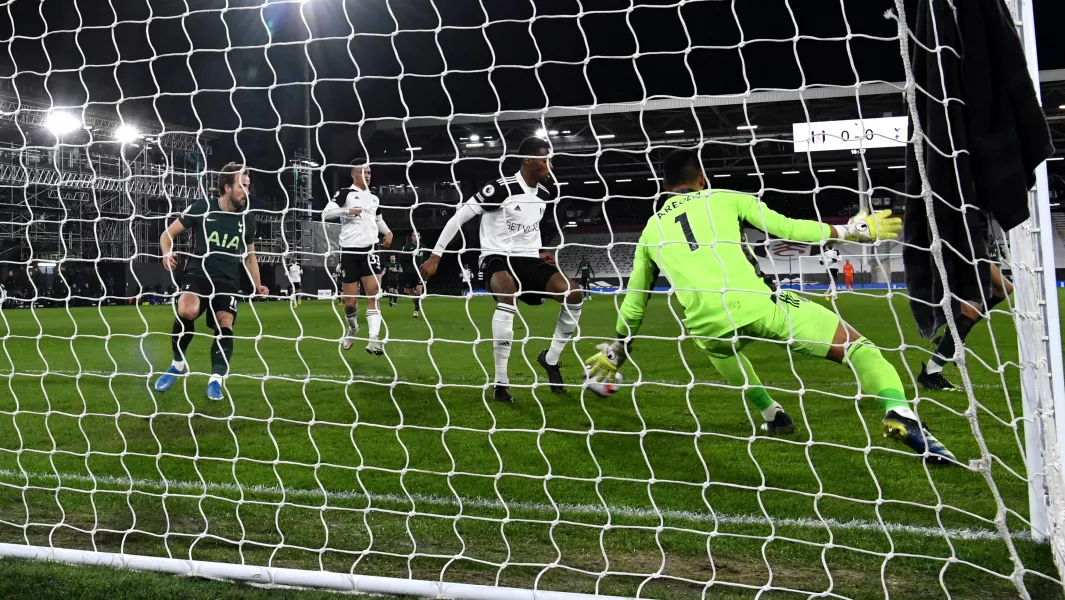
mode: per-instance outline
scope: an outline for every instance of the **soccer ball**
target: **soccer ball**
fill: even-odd
[[[621,373],[615,373],[614,383],[603,381],[596,381],[588,378],[586,368],[584,387],[600,397],[608,397],[613,395],[617,392],[622,381],[622,377]]]

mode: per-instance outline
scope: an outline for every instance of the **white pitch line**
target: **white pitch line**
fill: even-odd
[[[461,498],[461,506],[481,509],[516,510],[543,513],[553,517],[557,514],[576,514],[649,519],[666,521],[677,520],[700,524],[745,525],[767,526],[771,522],[761,515],[750,515],[700,512],[670,509],[657,510],[634,507],[560,503],[553,504],[518,501],[502,503],[497,498]],[[323,502],[322,490],[260,485],[239,485],[232,483],[137,479],[102,475],[39,473],[0,469],[0,479],[56,480],[58,486],[63,480],[118,486],[126,489],[101,491],[124,492],[131,488],[135,491],[144,492],[143,488],[197,492],[215,492],[271,494],[291,498],[306,498]],[[771,523],[778,528],[796,528],[826,530],[835,529],[895,533],[959,540],[1000,540],[1000,534],[990,529],[944,528],[896,523],[884,523],[855,519],[845,521],[832,518],[822,520],[810,518],[772,518]],[[453,497],[418,494],[371,494],[369,500],[373,502],[458,507],[460,502]],[[366,495],[360,492],[327,490],[324,495],[333,500],[367,500]],[[1013,539],[1032,540],[1031,534],[1026,531],[1014,531],[1009,534]],[[8,484],[23,487],[24,483]],[[29,487],[41,487],[31,483]]]
[[[332,383],[345,383],[349,381],[343,373],[304,373],[263,372],[259,373],[236,373],[230,376],[237,380],[281,378],[297,381],[322,381]],[[82,374],[100,378],[124,376],[131,377],[147,377],[160,375],[162,372],[146,373],[142,372],[130,373],[115,371],[82,370],[78,371],[51,369],[47,371],[28,371],[0,372],[0,378],[20,376],[38,377],[51,374],[72,378]],[[413,382],[385,374],[353,374],[350,381],[373,381],[403,383],[416,383],[428,387],[436,386],[437,382],[428,380]],[[448,375],[443,378],[445,387],[448,382],[472,382],[476,385],[489,385],[487,377],[474,377],[466,375]],[[806,392],[816,392],[821,389],[857,386],[847,381],[833,381],[806,385]],[[687,386],[691,381],[686,379],[642,380],[641,385],[667,384],[673,386]],[[696,381],[695,385],[725,389],[728,385],[719,381]],[[990,384],[973,384],[973,389],[1002,389],[1001,386]],[[782,388],[781,382],[763,381],[764,384],[772,388]],[[192,372],[194,376],[210,376],[209,372]]]

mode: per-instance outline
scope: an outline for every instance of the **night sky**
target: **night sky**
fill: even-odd
[[[20,97],[44,96],[50,104],[118,115],[127,121],[212,134],[215,161],[242,160],[263,171],[282,170],[293,149],[302,145],[306,81],[313,81],[311,118],[316,160],[341,164],[352,157],[333,150],[339,137],[366,148],[374,161],[374,120],[580,105],[656,97],[731,94],[757,89],[794,89],[804,84],[853,84],[857,81],[899,81],[903,77],[894,22],[883,17],[892,0],[698,0],[685,3],[613,0],[289,0],[149,0],[19,0],[0,7],[0,36],[7,51],[0,54],[0,77],[12,82]],[[1065,43],[1057,31],[1063,20],[1059,0],[1036,1],[1041,69],[1065,68]]]

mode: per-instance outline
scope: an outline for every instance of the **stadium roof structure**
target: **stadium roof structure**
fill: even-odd
[[[555,154],[554,173],[560,181],[580,184],[593,178],[654,178],[653,168],[667,152],[678,147],[701,147],[707,173],[738,173],[789,172],[845,166],[852,170],[857,159],[846,152],[795,153],[792,132],[793,123],[907,115],[901,82],[867,82],[854,87],[814,86],[801,90],[766,90],[737,95],[684,98],[653,98],[643,101],[474,115],[460,114],[439,118],[385,119],[376,122],[368,144],[385,163],[400,164],[412,162],[449,164],[466,159],[496,161],[505,154],[515,153],[520,140],[542,128],[552,142]],[[1065,103],[1065,69],[1041,71],[1042,95],[1057,146],[1065,148],[1065,111],[1057,108]],[[902,163],[899,151],[880,149],[865,151],[864,161],[869,168],[885,168]]]
[[[66,107],[53,105],[46,101],[43,90],[31,90],[22,94],[5,81],[0,81],[0,129],[19,129],[31,145],[36,141],[35,130],[43,129],[49,116],[59,110],[76,116],[86,132],[91,132],[91,138],[94,142],[113,141],[121,128],[129,126],[135,127],[141,137],[151,141],[151,145],[168,151],[201,152],[210,156],[212,152],[210,142],[216,135],[209,131],[190,131],[186,128],[154,119],[122,118],[115,105],[94,105],[90,108],[78,106]],[[70,135],[80,143],[86,143],[90,137],[84,133],[75,133]]]

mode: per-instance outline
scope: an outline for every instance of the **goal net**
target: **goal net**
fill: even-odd
[[[587,3],[437,1],[259,0],[135,3],[8,3],[0,37],[14,60],[0,71],[0,347],[0,556],[133,568],[269,584],[436,598],[1060,598],[1062,364],[1046,166],[1037,167],[1028,220],[991,240],[966,238],[967,254],[934,217],[926,244],[804,241],[743,225],[744,247],[779,295],[752,295],[751,303],[810,305],[822,323],[842,319],[868,340],[848,346],[842,366],[818,357],[796,316],[782,342],[743,326],[734,340],[754,368],[737,381],[725,362],[711,358],[683,303],[737,289],[683,289],[676,273],[660,270],[614,395],[600,397],[584,384],[584,362],[612,340],[633,271],[668,245],[640,248],[641,233],[664,199],[664,158],[676,149],[696,149],[708,187],[753,198],[758,208],[843,229],[856,213],[890,209],[910,223],[937,215],[950,187],[929,165],[963,154],[924,122],[957,99],[928,89],[928,69],[959,69],[951,47],[928,42],[927,27],[953,28],[944,11],[893,3],[800,3],[792,0]],[[955,278],[995,270],[1017,289],[962,331]],[[908,286],[905,256],[924,251],[930,277],[963,263],[929,301]],[[891,405],[917,445],[936,438],[955,458],[938,465],[884,433]],[[480,259],[516,236],[553,254],[549,266],[505,256],[503,270]],[[529,136],[548,142],[551,162],[541,190],[517,149]],[[965,344],[943,357],[934,332],[919,333],[912,309],[947,309],[940,335]],[[419,270],[451,221],[472,210],[478,215],[456,231],[430,280]],[[347,224],[378,234],[374,211],[391,233],[348,261]],[[1039,79],[1031,5],[1014,9],[1034,81]],[[707,273],[723,267],[715,257],[730,241],[724,232],[714,241],[687,239]],[[768,395],[792,418],[795,431],[770,431],[761,404]],[[567,278],[580,288],[563,304],[533,294]],[[516,280],[518,301],[497,308],[488,283]],[[866,376],[900,380],[894,404]],[[510,402],[499,402],[499,360],[506,355]],[[549,376],[554,346],[565,392],[554,394]],[[246,166],[249,184],[223,170],[232,161]],[[322,214],[330,199],[361,214]]]

